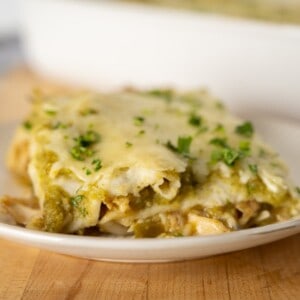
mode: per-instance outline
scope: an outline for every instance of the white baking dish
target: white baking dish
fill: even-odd
[[[217,16],[175,11],[121,3],[113,1],[53,0],[28,0],[21,1],[23,16],[23,36],[28,64],[34,69],[46,75],[97,89],[134,85],[140,87],[168,85],[183,87],[208,86],[211,90],[237,109],[242,105],[245,112],[253,107],[262,112],[268,111],[274,114],[283,114],[299,119],[300,115],[297,109],[297,101],[300,101],[300,27],[274,25],[222,18]]]

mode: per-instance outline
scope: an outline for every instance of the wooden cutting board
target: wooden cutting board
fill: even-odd
[[[260,299],[300,299],[300,234],[292,237],[266,245],[243,251],[193,261],[162,264],[125,264],[90,261],[52,253],[20,245],[0,239],[0,300],[35,299],[119,299],[152,299],[156,300],[165,299]],[[63,88],[44,79],[39,78],[27,70],[21,69],[0,78],[0,123],[7,120],[20,119],[28,109],[28,105],[25,100],[30,94],[31,89],[40,86],[44,89],[49,91]]]

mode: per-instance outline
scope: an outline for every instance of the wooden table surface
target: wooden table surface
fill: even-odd
[[[300,299],[300,234],[292,237],[263,246],[238,252],[191,261],[162,264],[127,264],[99,262],[65,256],[20,245],[0,239],[0,300],[35,299],[134,299],[239,299]],[[24,100],[29,94],[33,87],[41,86],[47,90],[52,89],[53,85],[24,69],[16,71],[0,79],[0,123],[19,118],[26,112],[28,105]]]

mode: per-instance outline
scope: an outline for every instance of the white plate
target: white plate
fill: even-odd
[[[300,83],[300,27],[271,25],[226,19],[213,16],[149,8],[141,6],[120,4],[115,1],[51,0],[22,0],[23,24],[23,36],[28,62],[32,68],[44,74],[97,89],[116,87],[132,84],[139,87],[165,85],[184,87],[208,86],[214,93],[226,101],[231,109],[243,116],[252,118],[263,135],[283,156],[291,168],[292,177],[300,183],[299,151],[300,147],[300,126],[280,119],[270,119],[269,115],[286,117],[290,119],[300,120]],[[136,240],[132,239],[83,237],[42,233],[0,224],[0,236],[13,240],[66,254],[104,260],[133,261],[138,262],[147,261],[151,262],[189,259],[228,252],[264,244],[300,232],[300,219],[273,225],[216,236],[166,239],[148,239]],[[0,193],[16,191],[1,165],[0,174]],[[1,156],[5,145],[1,136]]]
[[[297,219],[253,229],[249,229],[220,235],[201,237],[188,237],[168,239],[143,239],[121,238],[93,237],[88,237],[60,234],[56,234],[40,232],[0,223],[0,237],[32,246],[65,254],[92,259],[99,260],[119,261],[128,262],[158,262],[191,259],[224,253],[239,250],[264,244],[293,235],[300,232],[300,218]],[[298,157],[300,146],[300,125],[276,119],[264,119],[255,119],[256,127],[279,151],[282,155],[289,163],[294,177],[300,181],[300,168]],[[15,195],[22,192],[11,178],[5,169],[2,158],[0,169],[0,194],[7,193]],[[9,138],[12,132],[12,126],[8,124],[0,126],[0,130],[2,143],[0,145],[0,156],[3,158]]]

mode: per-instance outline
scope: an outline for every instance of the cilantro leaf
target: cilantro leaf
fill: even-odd
[[[44,112],[50,116],[55,116],[57,113],[57,111],[53,110],[45,110]]]
[[[92,165],[94,165],[94,171],[97,171],[101,169],[102,167],[102,161],[99,159],[95,159],[92,161]]]
[[[251,122],[247,121],[240,125],[235,128],[235,132],[240,135],[250,138],[254,134],[254,130],[253,126]]]
[[[201,126],[202,122],[202,118],[201,117],[194,114],[192,114],[189,119],[189,124],[193,126],[197,127]]]
[[[218,132],[224,133],[225,132],[225,128],[223,124],[219,123],[218,123],[215,128],[215,131]]]
[[[77,195],[73,197],[71,197],[70,201],[72,206],[78,210],[83,217],[85,217],[88,213],[85,207],[83,207],[80,205],[83,200],[84,200],[85,196],[83,195]]]
[[[212,139],[211,139],[209,143],[216,146],[224,147],[228,147],[227,142],[228,141],[224,138],[214,138]]]
[[[168,141],[166,145],[168,149],[172,150],[174,152],[178,152],[177,149],[177,147],[172,144],[171,141]]]
[[[98,114],[98,111],[96,109],[92,108],[89,108],[82,110],[79,112],[81,116],[85,116],[94,115]]]
[[[161,98],[169,102],[172,100],[174,94],[173,90],[169,89],[156,89],[152,90],[145,92],[149,95]]]
[[[248,166],[251,172],[256,175],[258,172],[258,166],[255,164],[249,164]]]
[[[241,153],[241,156],[246,157],[244,156],[249,156],[251,152],[251,145],[249,141],[241,141],[239,145],[239,149]]]
[[[178,152],[184,155],[188,155],[190,152],[190,146],[192,141],[192,137],[190,136],[186,136],[188,137],[179,137],[177,143],[177,148]]]
[[[27,130],[31,130],[33,126],[31,122],[28,120],[27,120],[23,122],[23,127]]]
[[[229,166],[233,166],[240,157],[240,152],[234,149],[228,148],[224,148],[222,149],[214,150],[211,155],[211,161],[212,163],[216,163],[220,161],[224,162],[225,164]]]
[[[134,125],[139,126],[140,126],[145,122],[145,118],[141,116],[137,116],[133,118],[134,121]]]
[[[96,132],[92,130],[88,130],[85,134],[81,135],[78,137],[74,139],[77,143],[79,145],[83,147],[88,147],[100,141],[100,135]]]
[[[240,157],[240,153],[237,151],[233,149],[232,149],[227,148],[223,150],[223,160],[228,166],[232,166]]]
[[[82,201],[84,199],[84,195],[77,195],[73,197],[71,197],[70,202],[71,200],[71,205],[74,207],[78,207],[78,206]]]
[[[192,137],[190,136],[179,136],[177,142],[177,146],[174,146],[169,140],[166,145],[171,151],[176,152],[186,157],[189,157],[190,152],[190,148],[192,141]]]

